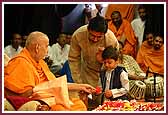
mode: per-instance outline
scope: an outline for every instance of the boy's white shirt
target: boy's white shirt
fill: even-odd
[[[128,73],[123,70],[120,75],[120,77],[122,88],[118,89],[113,89],[111,90],[113,95],[113,98],[116,98],[121,96],[125,94],[129,91],[129,84]],[[106,75],[107,79],[106,84],[106,89],[109,89],[110,82],[107,81],[111,79],[111,73],[113,70],[110,71],[106,71],[105,77]],[[101,81],[99,78],[99,86],[101,86]]]

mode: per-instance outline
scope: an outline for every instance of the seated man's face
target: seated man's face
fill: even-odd
[[[66,43],[66,34],[65,36],[61,36],[58,38],[58,42],[60,46],[61,44],[61,48],[62,46],[63,48]]]
[[[153,33],[152,35],[151,33],[146,36],[147,43],[151,46],[153,45],[153,40],[154,38]]]
[[[117,13],[115,13],[111,16],[112,22],[115,26],[120,26],[122,24],[122,20],[121,16]]]
[[[157,36],[154,40],[153,46],[155,50],[158,50],[162,47],[163,43],[163,39],[159,36]]]
[[[20,44],[21,46],[22,38],[20,34],[14,34],[13,37],[13,41],[12,42],[14,47],[18,47]]]

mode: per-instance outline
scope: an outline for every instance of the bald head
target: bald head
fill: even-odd
[[[33,44],[37,44],[38,43],[42,40],[48,39],[48,36],[45,34],[41,32],[37,31],[30,33],[27,38],[25,46],[27,47],[31,47]]]
[[[30,33],[27,38],[25,46],[26,48],[29,52],[32,57],[33,58],[37,61],[40,61],[38,60],[42,59],[47,55],[48,51],[49,40],[47,35],[41,32],[36,31],[31,33]]]

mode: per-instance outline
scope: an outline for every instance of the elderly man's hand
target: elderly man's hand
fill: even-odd
[[[90,94],[93,92],[95,92],[96,89],[90,85],[88,84],[79,84],[80,90]]]
[[[76,90],[83,91],[90,94],[90,93],[95,92],[96,89],[90,85],[88,84],[79,84],[75,83],[72,83],[68,84],[68,89],[71,90]]]

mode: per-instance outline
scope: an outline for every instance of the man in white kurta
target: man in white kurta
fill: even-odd
[[[53,61],[53,65],[58,65],[62,67],[66,60],[68,60],[68,57],[70,45],[66,44],[65,45],[63,48],[58,44],[60,43],[55,43],[57,44],[53,44],[51,48],[52,51],[50,52],[52,52],[51,57],[51,58]]]
[[[97,13],[99,13],[99,15],[105,17],[107,7],[104,7],[103,4],[95,4],[95,6],[96,8],[91,11],[91,16],[93,17],[91,18],[96,17]]]
[[[17,33],[13,34],[12,38],[13,36],[12,40],[12,44],[9,45],[4,48],[4,51],[6,55],[10,58],[14,57],[16,54],[20,53],[23,48],[21,47],[22,39],[21,35]]]
[[[49,55],[51,60],[53,60],[53,62],[52,67],[56,66],[55,67],[56,70],[53,71],[55,71],[54,73],[59,71],[63,66],[64,63],[66,63],[64,62],[68,60],[68,56],[70,47],[70,45],[66,43],[66,38],[65,34],[60,34],[58,40],[57,40],[58,42],[57,43],[52,45],[52,48],[51,46],[48,54]]]
[[[140,5],[138,9],[139,17],[135,19],[131,22],[131,24],[133,29],[136,37],[137,37],[138,41],[138,50],[141,45],[143,41],[144,33],[146,18],[146,11],[145,7],[141,6]]]

